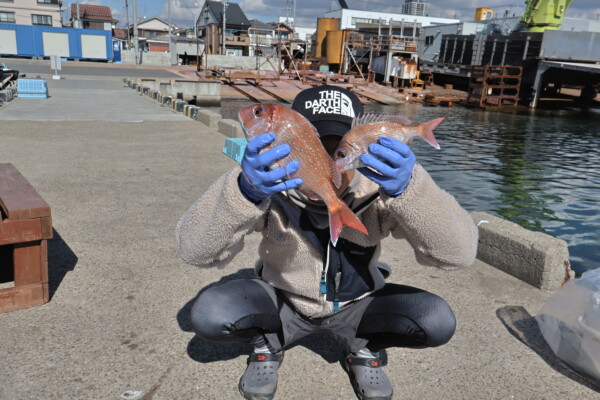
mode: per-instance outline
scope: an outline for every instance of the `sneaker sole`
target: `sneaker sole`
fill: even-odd
[[[237,385],[240,393],[245,399],[250,400],[273,400],[275,393],[268,395],[259,395],[246,392],[245,392],[241,386],[241,383]]]

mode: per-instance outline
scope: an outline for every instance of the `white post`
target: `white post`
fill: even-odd
[[[228,4],[228,0],[223,0],[223,23],[222,42],[222,54],[225,55],[226,53],[226,47],[225,43],[226,37],[226,12]]]
[[[139,63],[139,49],[138,36],[137,15],[137,5],[136,0],[133,0],[133,23],[134,31],[133,29],[134,39],[135,64],[138,65]]]

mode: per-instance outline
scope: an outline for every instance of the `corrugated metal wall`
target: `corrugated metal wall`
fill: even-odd
[[[112,60],[113,56],[112,43],[112,33],[109,31],[90,29],[61,28],[42,26],[33,26],[9,24],[0,24],[0,55],[13,55],[25,57],[47,57],[51,55],[58,55],[65,58],[78,59]]]

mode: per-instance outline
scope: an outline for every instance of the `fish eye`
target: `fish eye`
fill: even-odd
[[[260,117],[262,115],[263,109],[260,105],[259,107],[255,107],[254,110],[254,114],[256,117]]]
[[[346,150],[342,149],[341,149],[336,152],[336,158],[338,159],[342,159],[346,157],[347,155],[347,154]]]

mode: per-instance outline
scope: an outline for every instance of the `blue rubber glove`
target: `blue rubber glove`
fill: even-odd
[[[416,162],[416,158],[409,146],[395,139],[387,137],[381,137],[378,143],[369,145],[369,153],[359,156],[362,163],[374,170],[363,167],[358,169],[361,173],[371,180],[380,185],[384,193],[392,197],[400,195],[405,189],[409,183],[412,177],[412,170]]]
[[[256,202],[264,200],[274,193],[298,187],[303,183],[300,178],[285,180],[287,176],[292,174],[297,171],[300,165],[298,161],[292,161],[286,164],[284,168],[278,168],[274,170],[269,170],[269,166],[288,155],[290,151],[289,145],[285,144],[280,145],[259,154],[261,149],[273,142],[276,136],[270,133],[266,133],[256,137],[248,142],[241,164],[242,172],[239,177],[239,187],[242,192],[248,199]]]

